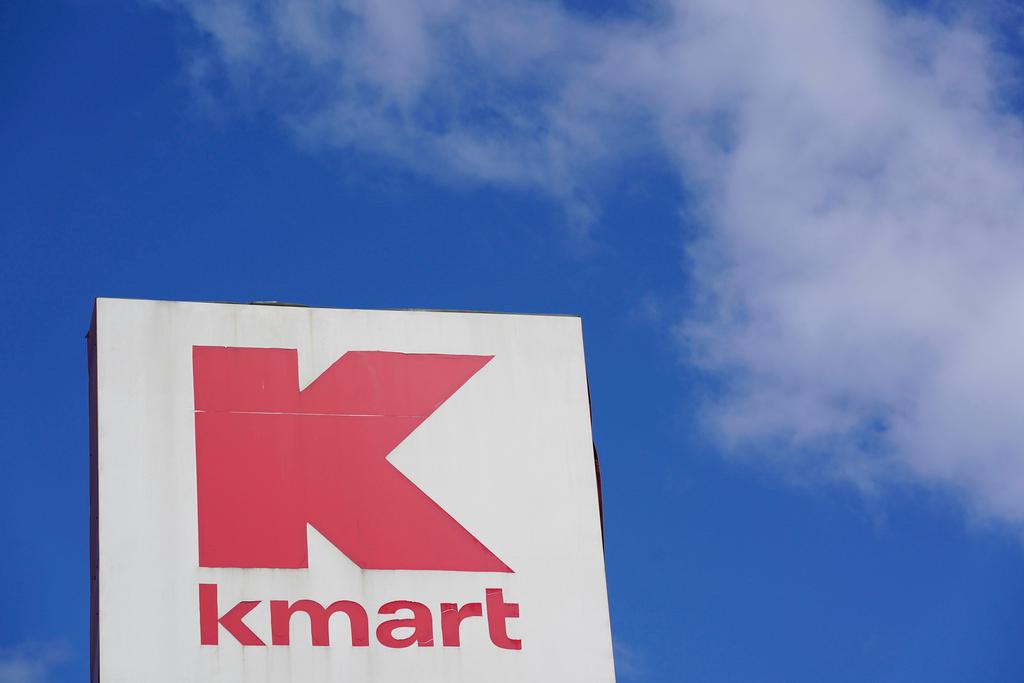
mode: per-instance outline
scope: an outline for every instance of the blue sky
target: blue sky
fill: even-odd
[[[620,681],[1005,682],[1024,680],[1024,460],[1020,394],[1022,186],[1019,73],[1021,12],[1009,3],[986,5],[969,17],[938,8],[829,1],[759,15],[750,3],[612,4],[449,3],[442,12],[404,1],[376,14],[363,7],[305,22],[331,3],[291,2],[288,16],[238,2],[12,2],[0,8],[0,219],[6,350],[2,357],[5,477],[1,478],[4,618],[0,620],[0,683],[81,681],[88,671],[87,405],[84,337],[94,296],[237,301],[272,300],[336,307],[412,307],[579,313],[584,320],[596,439],[602,457],[609,587]]]

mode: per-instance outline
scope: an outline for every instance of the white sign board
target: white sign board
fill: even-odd
[[[105,683],[601,683],[615,681],[580,319],[573,317],[406,311],[368,311],[99,299],[90,336],[93,410],[94,681]]]

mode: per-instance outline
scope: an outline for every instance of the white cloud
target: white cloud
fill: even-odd
[[[67,651],[63,646],[52,644],[42,645],[24,645],[13,648],[0,648],[0,683],[47,683],[52,680],[52,675],[56,668],[67,659]]]
[[[644,655],[638,648],[626,644],[616,639],[613,644],[616,674],[619,679],[626,680],[642,680],[647,673],[647,668]]]
[[[597,207],[595,188],[623,154],[653,153],[674,161],[699,205],[707,230],[690,251],[698,303],[675,328],[691,360],[720,378],[724,390],[706,409],[709,426],[735,451],[869,487],[906,478],[955,492],[978,514],[1020,525],[1024,522],[1024,199],[1024,132],[1002,100],[1011,71],[974,21],[891,9],[871,0],[702,0],[645,6],[643,17],[627,19],[588,19],[549,3],[452,0],[283,0],[274,4],[241,0],[179,0],[209,42],[203,61],[217,63],[229,93],[251,104],[273,108],[303,144],[345,147],[382,155],[447,182],[481,182],[548,192],[584,219]]]

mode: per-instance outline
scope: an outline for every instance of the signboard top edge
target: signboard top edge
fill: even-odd
[[[204,301],[123,297],[95,297],[93,311],[97,310],[102,302],[129,302],[163,304],[181,304],[248,307],[255,306],[288,308],[306,310],[344,311],[361,312],[414,313],[439,313],[506,316],[539,317],[568,318],[582,320],[582,315],[573,313],[529,312],[432,308],[371,308],[324,306],[312,306],[303,304],[268,301],[241,302],[233,301]]]

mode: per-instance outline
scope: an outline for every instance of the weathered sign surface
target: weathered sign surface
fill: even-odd
[[[99,299],[90,336],[92,406],[94,651],[93,680],[105,683],[514,683],[606,683],[614,680],[598,501],[580,320],[575,317],[415,311],[368,311]]]

